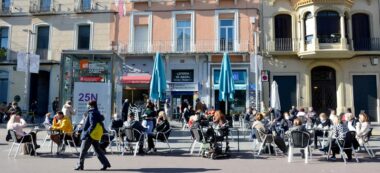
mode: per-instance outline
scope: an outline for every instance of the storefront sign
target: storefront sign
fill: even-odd
[[[80,81],[83,82],[102,82],[103,80],[103,78],[102,77],[94,76],[82,76],[81,78],[80,76]]]
[[[75,82],[74,85],[74,97],[73,95],[74,101],[74,109],[76,109],[76,114],[73,118],[73,123],[79,123],[83,117],[83,114],[87,112],[87,103],[92,100],[96,100],[98,105],[98,108],[101,114],[104,115],[105,119],[105,124],[109,124],[110,123],[111,111],[111,84],[109,83],[101,83],[79,82]]]
[[[232,70],[234,82],[236,84],[246,84],[247,82],[247,70]],[[220,70],[214,70],[214,84],[219,84],[219,82]]]
[[[103,73],[105,71],[106,67],[106,63],[98,62],[91,62],[89,65],[89,73],[98,73],[96,74]]]
[[[168,84],[169,86],[169,90],[172,91],[198,91],[198,84],[196,83],[170,83]]]
[[[107,64],[104,62],[100,62],[90,61],[86,59],[84,60],[80,60],[80,70],[88,70],[88,73],[93,73],[97,74],[102,73],[107,69]]]
[[[194,82],[194,70],[172,70],[172,82]]]

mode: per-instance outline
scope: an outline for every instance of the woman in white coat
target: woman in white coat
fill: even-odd
[[[359,121],[360,122],[356,123],[356,138],[357,138],[360,145],[362,145],[365,143],[363,142],[367,140],[367,135],[370,129],[370,124],[368,115],[364,113],[360,113],[359,116]]]

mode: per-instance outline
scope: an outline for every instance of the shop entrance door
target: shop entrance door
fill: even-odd
[[[377,101],[378,97],[377,90],[376,75],[353,75],[353,93],[354,99],[355,115],[357,116],[360,112],[364,112],[370,117],[370,121],[375,122],[379,121],[378,120],[377,105]]]
[[[179,112],[183,110],[179,110],[181,109],[181,105],[186,101],[192,106],[194,106],[193,103],[193,92],[172,92],[172,114],[174,117],[175,118],[180,118]]]
[[[279,94],[280,98],[280,102],[282,111],[288,111],[290,110],[292,106],[297,106],[297,77],[295,76],[273,76],[273,80],[277,82],[278,86]]]
[[[49,90],[50,76],[50,72],[44,71],[39,71],[38,75],[33,73],[31,74],[30,85],[30,97],[29,107],[30,107],[32,102],[37,100],[38,104],[38,109],[37,113],[38,115],[42,115],[48,112],[48,106],[50,105],[49,100]]]
[[[312,95],[312,105],[314,109],[317,113],[319,113],[323,112],[328,114],[330,113],[329,109],[333,109],[335,110],[337,106],[337,102],[336,97],[337,97],[336,86],[336,77],[335,71],[333,68],[324,66],[320,66],[312,69],[311,73],[312,87],[311,85]]]

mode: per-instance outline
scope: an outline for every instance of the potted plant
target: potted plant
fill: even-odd
[[[7,49],[2,47],[0,49],[0,60],[5,60],[5,59],[7,55]]]

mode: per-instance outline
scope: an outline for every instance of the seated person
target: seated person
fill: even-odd
[[[350,132],[351,131],[356,131],[356,127],[357,121],[354,115],[355,114],[349,113],[347,113],[343,116],[345,116],[345,122]],[[359,115],[360,117],[360,114]]]
[[[45,116],[45,120],[44,120],[43,124],[46,129],[51,129],[49,128],[53,125],[52,124],[50,119],[51,113],[47,113]]]
[[[27,125],[25,120],[21,118],[21,117],[20,113],[16,112],[12,114],[7,124],[7,129],[10,130],[14,130],[16,134],[17,142],[21,142],[22,138],[24,143],[27,142],[32,142],[36,149],[41,148],[39,147],[41,146],[37,145],[36,138],[36,133],[34,132],[27,133],[23,130]]]
[[[270,130],[266,127],[262,121],[264,120],[264,114],[262,113],[257,113],[256,116],[256,120],[251,127],[256,129],[256,131],[261,132],[266,134],[270,134]],[[283,139],[279,136],[274,136],[274,142],[278,147],[284,154],[287,154],[287,148],[285,143]]]
[[[188,123],[188,127],[191,128],[192,128],[193,124],[198,121],[199,121],[201,117],[200,112],[197,111],[194,115],[190,116]]]
[[[290,139],[291,136],[290,136],[293,131],[298,131],[307,132],[307,131],[305,127],[302,123],[302,120],[300,118],[296,118],[293,123],[293,125],[286,133],[287,137],[288,135]],[[302,149],[300,150],[301,154],[302,159],[303,158],[305,157],[304,152],[304,150]],[[309,140],[310,142],[309,144],[311,144],[311,139]]]
[[[332,124],[330,119],[329,119],[325,113],[321,113],[319,116],[319,117],[316,122],[315,126],[319,129],[326,129],[326,130],[330,128],[331,124]],[[317,138],[320,136],[326,135],[325,136],[326,138],[327,134],[326,132],[325,134],[323,130],[315,130],[314,139],[314,148],[316,149],[318,148],[317,143],[318,142]]]
[[[148,133],[148,153],[152,153],[152,152],[156,151],[155,146],[153,140],[153,138],[156,138],[158,132],[166,132],[170,129],[170,125],[167,116],[164,111],[160,111],[158,115],[156,127],[155,126],[155,131],[149,135]],[[162,141],[166,139],[165,138],[166,135],[167,138],[169,134],[165,134],[165,135],[164,137],[161,133],[161,135],[159,135],[157,139]]]
[[[61,148],[61,151],[64,151],[65,147],[63,140],[70,139],[73,134],[73,129],[72,124],[69,117],[64,115],[62,111],[58,111],[56,115],[55,115],[53,119],[53,123],[50,129],[50,130],[62,132],[63,133],[55,134],[51,134],[50,139],[54,142]],[[63,139],[64,135],[65,133],[66,135],[65,139]]]
[[[330,116],[330,120],[331,119],[333,123],[332,128],[332,139],[331,146],[332,156],[329,158],[332,160],[336,160],[335,154],[339,154],[340,150],[338,144],[337,146],[337,142],[341,141],[345,141],[346,146],[341,146],[344,147],[345,147],[352,144],[350,143],[353,141],[348,141],[349,137],[347,136],[348,128],[342,123],[340,118],[337,117],[339,116],[334,115]],[[346,153],[348,160],[352,160],[352,151],[351,149],[347,149],[343,151]],[[327,146],[325,149],[326,152],[327,148]]]
[[[370,122],[368,117],[367,114],[363,113],[360,113],[359,116],[359,121],[360,122],[356,123],[356,137],[360,145],[363,145],[366,140],[368,140],[367,137],[367,135],[370,129]]]
[[[122,128],[124,129],[126,128],[130,128],[135,129],[141,133],[141,134],[144,133],[147,129],[144,127],[142,125],[139,121],[135,120],[135,115],[132,111],[128,116],[127,121],[125,121]],[[142,154],[144,153],[143,149],[143,145],[144,137],[139,138],[141,139],[139,143],[139,149],[138,153],[141,154]],[[134,134],[137,139],[140,137],[138,133],[136,133]],[[125,136],[125,134],[120,134],[123,136]]]
[[[216,142],[221,141],[223,141],[226,136],[228,136],[228,122],[226,119],[225,115],[220,111],[216,111],[213,117],[213,120],[206,132],[205,137],[210,143],[211,144],[210,147],[215,149],[217,147]],[[229,143],[226,139],[226,147],[225,151],[228,152],[229,150]]]

